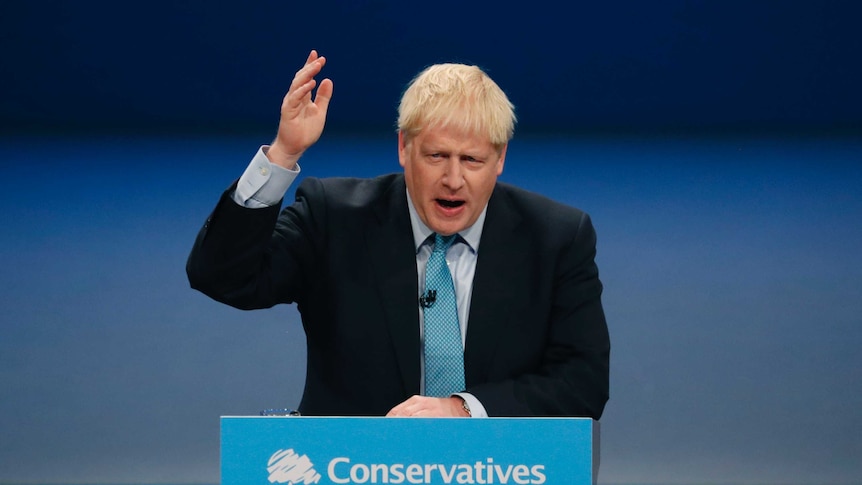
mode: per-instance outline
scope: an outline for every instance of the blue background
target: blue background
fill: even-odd
[[[212,483],[218,481],[218,417],[298,404],[304,373],[304,339],[295,307],[245,313],[218,304],[189,289],[183,265],[197,231],[224,188],[240,174],[258,146],[274,136],[281,97],[311,47],[326,55],[335,91],[326,133],[303,161],[303,175],[372,175],[397,170],[394,130],[395,108],[405,83],[429,63],[451,60],[479,64],[495,78],[515,103],[519,121],[502,178],[589,211],[599,234],[598,255],[613,346],[611,399],[602,422],[602,483],[862,483],[862,223],[862,77],[858,3],[846,1],[694,1],[574,3],[496,3],[296,2],[252,0],[239,4],[157,0],[148,2],[8,2],[0,6],[0,205],[0,482]]]

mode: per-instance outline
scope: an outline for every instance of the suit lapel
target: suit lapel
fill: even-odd
[[[370,284],[376,285],[396,357],[400,367],[405,396],[418,394],[420,389],[420,351],[419,320],[417,303],[418,291],[418,279],[415,250],[406,199],[406,190],[403,177],[399,176],[392,183],[375,208],[375,218],[365,227],[365,239],[374,273]]]
[[[525,258],[530,248],[528,238],[513,237],[521,217],[513,208],[505,193],[498,184],[490,199],[484,227],[482,233],[473,285],[470,313],[466,337],[465,356],[465,376],[467,386],[486,381],[503,329],[499,326],[506,321],[508,303],[518,296],[519,290],[513,282],[523,281],[524,265],[520,260]]]

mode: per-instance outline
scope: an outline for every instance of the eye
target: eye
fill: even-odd
[[[475,158],[475,157],[467,155],[466,155],[461,158],[462,162],[463,162],[470,166],[474,166],[476,167],[481,166],[484,162],[483,160]]]

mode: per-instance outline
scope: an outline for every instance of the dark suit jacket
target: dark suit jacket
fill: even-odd
[[[246,209],[233,202],[229,188],[199,234],[186,266],[191,285],[214,299],[241,309],[267,308],[279,303],[297,302],[307,337],[307,377],[300,412],[311,415],[381,415],[420,390],[420,349],[417,269],[403,174],[393,174],[370,179],[305,179],[297,190],[296,202],[279,213],[280,208]],[[466,391],[476,395],[491,416],[584,416],[599,419],[608,396],[609,337],[600,298],[602,290],[595,261],[595,232],[586,213],[500,182],[491,196],[479,249],[465,347]]]

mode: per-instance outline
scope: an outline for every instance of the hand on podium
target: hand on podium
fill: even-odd
[[[470,417],[470,414],[464,404],[464,400],[457,396],[442,398],[415,395],[395,407],[385,416],[390,417]]]

